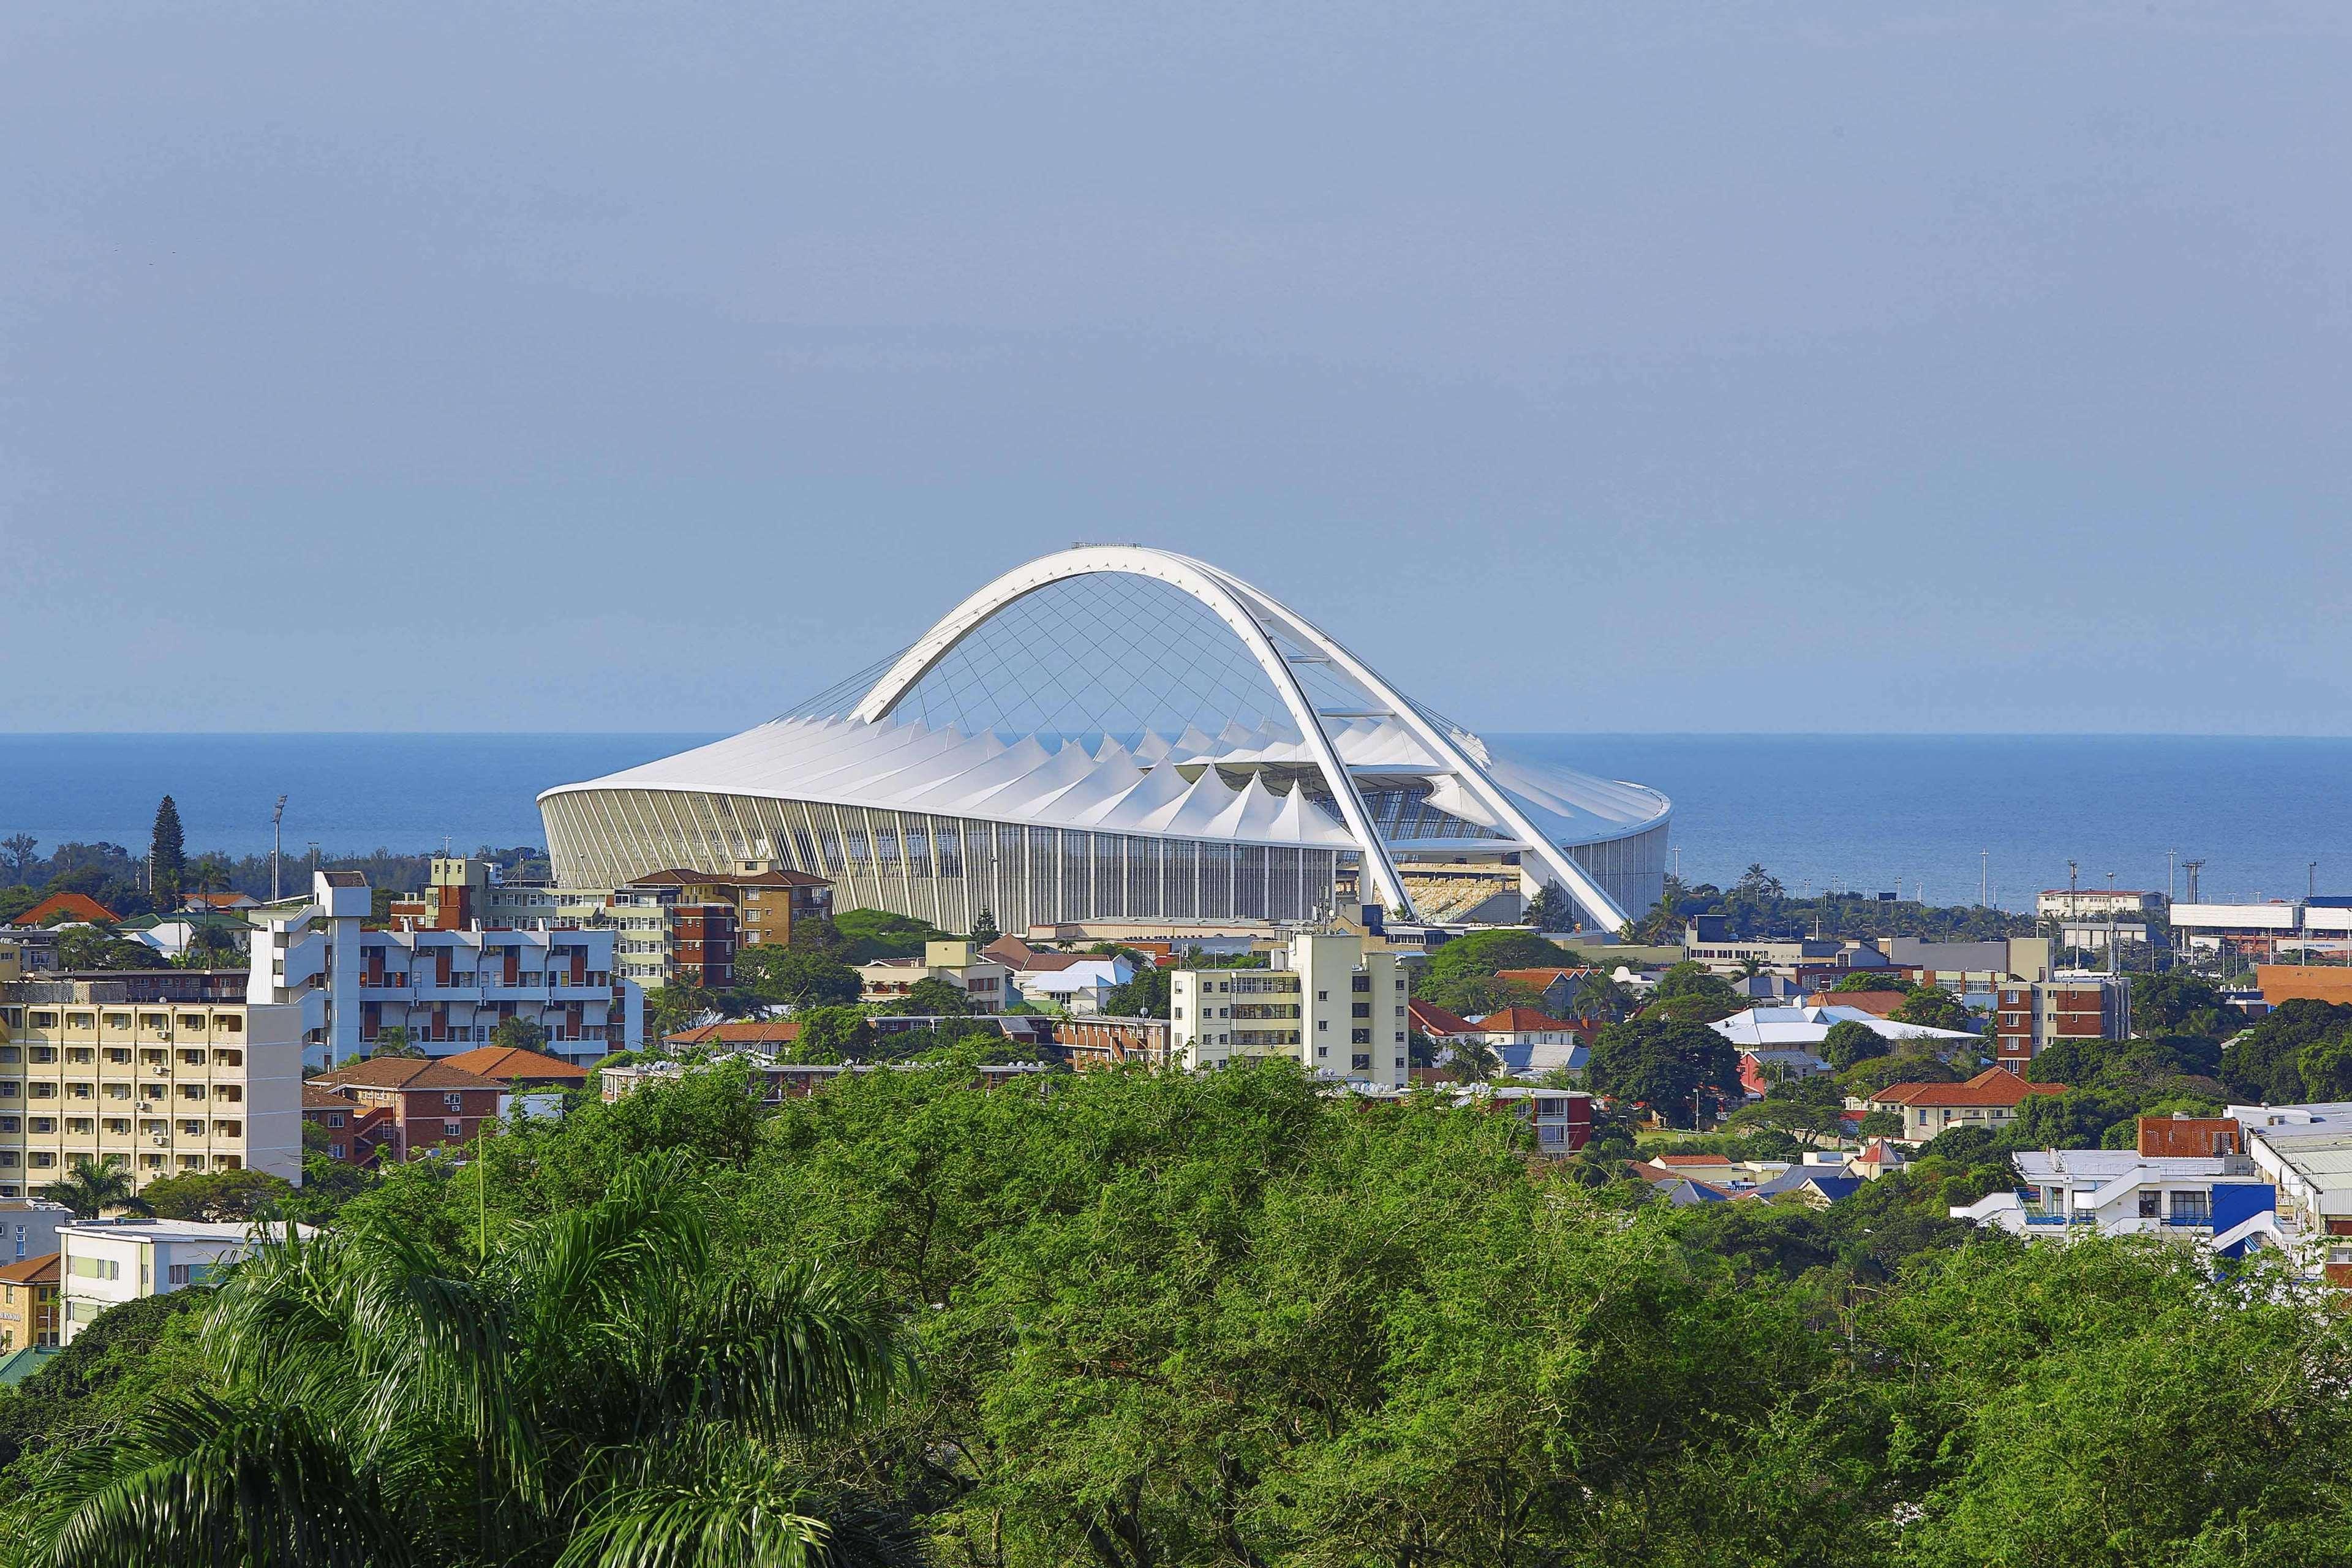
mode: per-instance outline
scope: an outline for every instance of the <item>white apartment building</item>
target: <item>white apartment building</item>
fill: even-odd
[[[615,1050],[636,1047],[643,1040],[643,988],[614,973],[616,932],[550,923],[527,928],[468,923],[456,929],[365,930],[373,892],[358,872],[316,872],[309,902],[268,913],[253,942],[247,999],[299,1009],[301,1037],[310,1066],[331,1067],[372,1045],[383,1028],[398,1026],[430,1055],[448,1056],[488,1042],[498,1023],[518,1016],[545,1028],[549,1054],[590,1062]]]
[[[1408,979],[1396,953],[1356,932],[1288,932],[1267,969],[1179,969],[1171,975],[1171,1056],[1192,1070],[1218,1067],[1238,1056],[1288,1056],[1317,1074],[1393,1089],[1407,1083]]]
[[[296,1007],[212,999],[215,977],[204,971],[132,972],[118,980],[26,981],[0,991],[0,1201],[35,1196],[79,1160],[120,1160],[139,1185],[166,1175],[248,1167],[300,1182],[301,1016]]]
[[[2191,1157],[2141,1155],[2133,1150],[2021,1150],[2011,1157],[2020,1185],[1968,1205],[1952,1207],[1952,1215],[2026,1237],[2070,1234],[2076,1228],[2104,1236],[2153,1236],[2202,1243],[2231,1256],[2258,1235],[2274,1246],[2294,1228],[2278,1215],[2274,1186],[2252,1159],[2238,1155]]]
[[[2103,921],[2111,915],[2120,919],[2144,915],[2159,908],[2159,896],[2152,891],[2112,889],[2042,889],[2037,896],[2035,911],[2038,918],[2064,920],[2095,919]]]
[[[58,1227],[61,1343],[70,1345],[80,1331],[114,1305],[208,1282],[219,1268],[248,1256],[257,1237],[275,1239],[284,1235],[282,1224],[225,1223],[122,1218],[77,1222]],[[297,1226],[299,1236],[314,1235],[312,1226]]]

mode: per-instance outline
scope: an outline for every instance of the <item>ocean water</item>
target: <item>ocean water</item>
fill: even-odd
[[[1528,757],[1656,786],[1675,801],[1674,837],[1685,878],[1726,884],[1751,861],[1763,863],[1794,892],[1834,888],[1925,893],[1934,902],[1974,902],[1982,875],[1996,905],[2027,908],[2036,889],[2065,884],[2070,856],[2084,886],[2165,887],[2168,850],[2201,860],[2204,898],[2301,896],[2314,860],[2318,890],[2352,893],[2352,740],[2146,736],[1802,736],[1496,734],[1495,743]],[[142,850],[159,796],[174,795],[191,850],[266,851],[275,796],[289,795],[284,841],[290,856],[315,841],[329,852],[543,843],[535,795],[717,738],[702,734],[509,734],[0,735],[0,837],[28,831],[44,844],[101,838]]]

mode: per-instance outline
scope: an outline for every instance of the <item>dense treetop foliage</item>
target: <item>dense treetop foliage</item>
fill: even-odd
[[[1328,1095],[1281,1062],[1191,1078],[1102,1071],[982,1092],[948,1059],[765,1107],[724,1067],[500,1133],[473,1166],[436,1160],[400,1168],[341,1206],[332,1245],[114,1316],[0,1405],[0,1493],[26,1510],[0,1525],[0,1560],[29,1561],[79,1519],[94,1543],[142,1498],[210,1511],[216,1534],[153,1532],[184,1563],[237,1561],[302,1489],[255,1458],[258,1494],[173,1493],[142,1467],[302,1447],[305,1486],[332,1475],[373,1525],[327,1552],[253,1561],[457,1563],[751,1562],[753,1519],[814,1521],[837,1562],[889,1561],[911,1548],[954,1568],[1163,1564],[1354,1565],[2333,1563],[2352,1553],[2348,1329],[2266,1276],[2219,1278],[2187,1251],[2123,1241],[2029,1247],[1946,1217],[2000,1175],[1990,1134],[1947,1134],[1916,1163],[1827,1210],[1751,1203],[1675,1211],[1619,1175],[1632,1143],[1620,1122],[1580,1158],[1535,1161],[1512,1120],[1426,1098],[1370,1108]],[[685,1345],[744,1345],[810,1310],[820,1276],[858,1329],[864,1394],[797,1412],[666,1394]],[[499,1350],[494,1363],[401,1349],[425,1312]],[[529,1419],[510,1436],[484,1428],[447,1396],[478,1386]],[[705,1542],[648,1547],[658,1516],[712,1527]],[[639,1264],[566,1273],[637,1235]],[[1694,1025],[1629,1024],[1654,1049]],[[622,1429],[656,1436],[593,1458]]]

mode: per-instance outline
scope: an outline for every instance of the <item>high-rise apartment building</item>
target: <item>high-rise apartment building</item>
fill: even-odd
[[[300,1009],[231,999],[243,977],[232,972],[166,971],[22,980],[0,991],[0,1200],[37,1195],[80,1159],[120,1159],[140,1186],[166,1175],[249,1167],[299,1182],[301,1053]]]
[[[592,1060],[642,1041],[643,990],[614,973],[616,933],[557,918],[502,924],[480,861],[436,860],[433,883],[423,899],[393,901],[390,929],[371,929],[372,890],[362,875],[340,871],[314,872],[312,896],[305,904],[271,910],[253,941],[247,999],[299,1007],[301,1037],[315,1065],[329,1066],[356,1055],[389,1027],[399,1027],[431,1055],[446,1056],[487,1043],[499,1023],[518,1017],[545,1029],[548,1051],[569,1058]]]
[[[1217,1067],[1239,1056],[1287,1056],[1315,1073],[1384,1087],[1401,1087],[1407,1081],[1408,983],[1404,967],[1386,946],[1352,931],[1288,932],[1267,969],[1180,969],[1171,975],[1171,1051],[1175,1058],[1192,1070]]]

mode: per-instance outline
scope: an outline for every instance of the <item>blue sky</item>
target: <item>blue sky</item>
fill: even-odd
[[[1216,560],[1307,610],[1418,696],[1493,729],[2352,731],[2347,204],[2352,56],[2338,7],[2142,5],[1571,6],[10,6],[0,25],[0,527],[10,588],[0,729],[727,729],[764,718],[903,642],[988,574],[1077,538],[1164,543]]]

